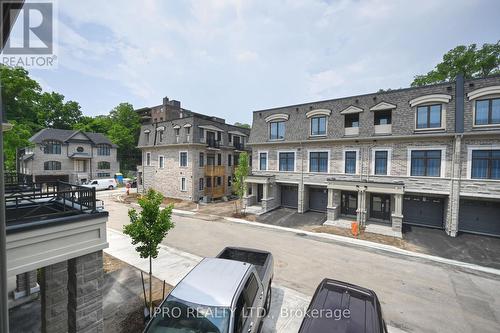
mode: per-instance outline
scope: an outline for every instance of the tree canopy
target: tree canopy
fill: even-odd
[[[467,46],[461,44],[444,54],[442,62],[436,65],[435,68],[426,74],[415,76],[411,86],[419,86],[450,81],[454,80],[459,73],[463,73],[465,78],[474,78],[485,77],[489,75],[500,74],[500,41],[494,44],[484,44],[479,50],[476,44],[472,44]]]
[[[237,126],[249,129],[251,129],[251,125],[245,123],[235,122],[234,125]]]

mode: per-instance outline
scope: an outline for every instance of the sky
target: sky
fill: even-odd
[[[500,1],[492,0],[441,1],[341,0],[227,0],[123,1],[58,0],[56,16],[58,68],[54,69],[31,69],[30,74],[47,91],[56,91],[79,103],[85,115],[106,114],[120,102],[130,102],[136,108],[161,104],[164,96],[181,101],[183,107],[193,111],[225,118],[228,123],[240,122],[251,123],[252,111],[282,106],[367,93],[389,88],[395,89],[409,86],[414,76],[428,72],[439,62],[445,52],[460,44],[493,43],[500,39]]]

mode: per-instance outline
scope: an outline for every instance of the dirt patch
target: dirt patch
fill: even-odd
[[[407,250],[411,251],[422,252],[422,249],[408,242],[403,239],[377,234],[365,232],[361,230],[360,234],[357,236],[353,236],[350,230],[343,228],[331,226],[306,226],[301,229],[305,230],[320,233],[326,233],[333,234],[341,236],[353,238],[370,241],[382,244],[394,246]]]

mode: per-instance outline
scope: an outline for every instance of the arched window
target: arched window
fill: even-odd
[[[61,170],[61,162],[57,161],[48,161],[44,162],[44,170]]]
[[[110,154],[110,145],[106,144],[98,144],[97,147],[97,155],[102,156],[109,156]]]
[[[54,140],[47,140],[43,142],[44,152],[46,154],[61,154],[61,147],[62,145],[60,141]]]
[[[99,161],[101,162],[98,162],[98,169],[110,169],[110,162],[103,161]]]

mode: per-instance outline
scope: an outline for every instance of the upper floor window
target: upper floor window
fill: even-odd
[[[232,166],[232,155],[230,154],[228,154],[228,166]]]
[[[204,167],[205,162],[204,155],[204,154],[205,153],[201,152],[199,154],[199,165],[200,167]]]
[[[375,151],[375,157],[374,174],[377,175],[387,175],[388,165],[388,151]]]
[[[150,166],[151,164],[151,154],[152,153],[148,152],[146,154],[146,166]]]
[[[374,124],[377,125],[387,125],[391,124],[392,120],[392,111],[390,110],[383,110],[375,112],[374,117]]]
[[[222,154],[218,153],[220,154],[217,154],[217,165],[220,166],[222,165]]]
[[[416,114],[417,129],[421,129],[442,128],[442,104],[437,104],[433,105],[419,106],[417,108],[417,116]]]
[[[204,178],[199,178],[199,189],[200,191],[204,190]]]
[[[319,136],[326,135],[326,128],[327,120],[326,116],[320,116],[318,117],[312,117],[310,121],[311,123],[311,135],[314,136]]]
[[[44,141],[44,153],[47,154],[61,154],[61,147],[62,145],[60,141],[54,140],[46,140],[48,141]]]
[[[280,152],[279,155],[279,171],[295,171],[295,153],[293,152]]]
[[[61,162],[57,161],[46,161],[48,162],[44,162],[44,170],[61,170]]]
[[[200,139],[204,139],[204,130],[203,128],[199,128],[199,137]]]
[[[274,122],[270,122],[269,127],[270,125],[270,139],[273,140],[280,140],[284,139],[285,133],[285,122],[283,121],[272,121]]]
[[[232,134],[230,133],[228,133],[228,142],[232,142]]]
[[[345,127],[348,128],[355,128],[359,127],[359,113],[352,113],[350,114],[345,114]]]
[[[309,172],[316,172],[327,173],[328,171],[328,152],[310,152],[309,155]]]
[[[110,169],[110,162],[105,161],[101,161],[99,162],[98,163],[97,168],[100,169]]]
[[[175,135],[178,136],[180,135],[180,128],[174,128]]]
[[[110,154],[110,145],[106,144],[98,144],[97,147],[97,155],[102,156],[109,156]]]
[[[160,155],[158,158],[158,164],[159,168],[164,168],[164,156]]]
[[[263,152],[259,153],[259,170],[263,171],[267,170],[267,152]]]
[[[190,135],[190,131],[191,127],[185,127],[186,133],[188,135]]]
[[[410,176],[417,176],[440,177],[441,173],[441,166],[442,150],[412,150],[411,153],[411,167]]]
[[[500,150],[472,150],[472,160],[471,164],[472,168],[471,173],[471,178],[478,179],[500,179]]]
[[[182,177],[181,180],[180,190],[183,191],[187,191],[186,180],[186,178],[184,177]]]
[[[187,167],[188,163],[188,159],[187,152],[180,152],[179,155],[179,165],[182,167]]]
[[[158,131],[159,142],[162,142],[163,140],[164,135],[164,131],[163,130],[159,130],[161,131]]]
[[[493,99],[477,100],[475,106],[475,125],[491,125],[500,124],[500,98],[495,98]]]
[[[347,174],[356,174],[357,165],[357,152],[355,151],[345,151],[345,161],[344,172]]]
[[[149,141],[150,132],[145,132],[145,140],[148,145]]]

